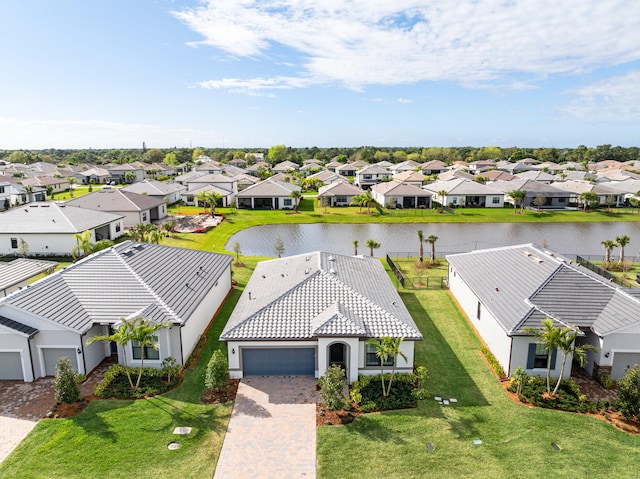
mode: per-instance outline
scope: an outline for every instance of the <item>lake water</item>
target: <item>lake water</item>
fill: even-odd
[[[283,240],[285,256],[320,250],[340,254],[354,254],[353,241],[359,240],[358,254],[370,254],[365,245],[366,240],[373,239],[382,245],[373,254],[379,257],[389,253],[418,251],[417,231],[422,230],[425,238],[431,235],[437,235],[436,249],[437,255],[525,243],[536,243],[561,254],[591,256],[601,260],[604,253],[601,241],[625,234],[632,239],[625,249],[625,255],[629,260],[640,255],[640,223],[485,223],[453,224],[449,223],[377,224],[296,224],[257,226],[246,229],[232,236],[226,246],[227,250],[233,251],[234,242],[239,242],[243,255],[260,256],[276,256],[274,247],[278,236]],[[429,254],[430,246],[425,243],[425,255]]]

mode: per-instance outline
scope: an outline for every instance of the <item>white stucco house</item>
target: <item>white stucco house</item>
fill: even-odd
[[[295,199],[290,196],[293,191],[302,191],[300,186],[273,178],[269,178],[265,180],[248,187],[237,194],[237,208],[260,209],[293,209],[295,206]]]
[[[588,351],[587,372],[596,377],[609,373],[614,380],[624,376],[626,369],[640,362],[640,296],[635,289],[624,289],[570,260],[532,244],[524,244],[446,256],[449,263],[448,281],[449,287],[471,323],[508,375],[521,366],[529,375],[546,375],[546,352],[526,328],[539,328],[546,317],[551,318],[557,326],[579,328],[578,344],[590,344],[597,348],[595,352]],[[553,354],[552,375],[558,377],[561,366],[561,354]],[[569,378],[572,358],[568,358],[564,377]]]
[[[57,262],[25,258],[18,258],[8,262],[0,262],[0,297],[5,297],[11,293],[27,286],[27,282],[32,278],[43,273],[52,273],[58,265]]]
[[[122,190],[148,196],[156,199],[165,201],[169,205],[173,204],[179,201],[183,192],[187,190],[187,187],[178,183],[168,182],[164,182],[152,179],[145,179],[145,180],[123,187]]]
[[[62,356],[68,357],[77,371],[87,374],[107,357],[115,353],[122,364],[126,353],[127,364],[134,367],[140,364],[141,348],[130,342],[125,348],[99,341],[87,345],[88,340],[94,336],[111,334],[113,326],[123,319],[147,318],[157,322],[169,322],[171,326],[160,331],[157,337],[158,350],[147,347],[144,364],[148,367],[161,367],[163,358],[174,357],[180,365],[185,363],[231,288],[231,256],[201,251],[128,241],[96,253],[0,300],[0,379],[17,379],[27,381],[54,374],[57,359]]]
[[[88,209],[50,202],[38,202],[14,208],[0,214],[0,255],[16,256],[24,253],[21,243],[26,242],[28,256],[69,256],[77,242],[73,235],[89,230],[92,243],[102,239],[115,240],[124,233],[124,219],[123,215],[93,211]]]
[[[229,373],[234,379],[255,375],[305,375],[321,377],[330,365],[337,364],[344,368],[349,382],[355,381],[359,375],[374,375],[380,373],[380,361],[375,354],[375,347],[367,344],[368,338],[404,337],[401,348],[407,359],[398,356],[397,371],[408,372],[413,370],[415,341],[421,340],[422,336],[380,262],[372,257],[338,255],[321,252],[315,252],[260,262],[257,266],[221,335],[221,340],[228,344]]]

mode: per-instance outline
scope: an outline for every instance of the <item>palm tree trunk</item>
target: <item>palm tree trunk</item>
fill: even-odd
[[[567,355],[566,353],[563,353],[563,360],[562,362],[560,374],[552,395],[552,397],[556,395],[562,380],[563,375],[566,361]]]

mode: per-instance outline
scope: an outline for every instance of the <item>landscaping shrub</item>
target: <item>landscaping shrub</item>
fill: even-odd
[[[522,367],[518,367],[514,372],[511,377],[511,385],[515,387],[515,391],[517,395],[521,395],[523,385],[526,383],[529,377],[528,375]]]
[[[606,411],[612,409],[612,405],[609,401],[587,402],[585,395],[581,393],[580,387],[573,379],[563,380],[556,396],[552,397],[542,393],[546,393],[546,380],[538,376],[529,376],[521,385],[521,392],[518,396],[520,401],[524,403],[529,403],[539,407],[562,410],[572,412],[579,412],[583,413],[590,412]],[[518,382],[513,380],[507,389],[511,392],[517,393],[518,389]]]
[[[345,408],[348,404],[347,398],[345,396],[344,391],[346,384],[345,371],[339,366],[334,364],[326,370],[325,376],[320,377],[318,383],[320,387],[320,391],[324,403],[329,410],[339,410]]]
[[[637,364],[632,367],[633,368],[628,369],[624,377],[617,381],[618,395],[617,408],[624,418],[628,420],[636,418],[640,418],[640,371]]]
[[[360,409],[364,412],[368,412],[376,410],[386,410],[407,408],[416,406],[416,400],[413,393],[416,377],[413,373],[396,373],[393,380],[390,393],[387,397],[382,396],[380,385],[381,379],[380,375],[370,376],[361,375],[352,385],[352,390],[351,397],[354,398],[354,396],[359,398]],[[387,381],[391,379],[391,374],[387,373],[384,380]]]
[[[78,401],[81,395],[78,383],[77,373],[72,368],[72,364],[69,358],[65,357],[60,357],[57,361],[55,379],[54,378],[55,398],[57,403],[63,403],[61,402],[72,403]]]
[[[418,366],[414,372],[415,380],[415,387],[412,392],[413,398],[421,400],[426,399],[430,397],[429,393],[426,387],[428,376],[428,370],[423,366]]]
[[[148,368],[143,368],[140,386],[133,391],[130,385],[126,374],[127,370],[123,365],[116,364],[111,366],[104,375],[103,379],[95,389],[94,395],[105,398],[134,399],[161,394],[173,388],[179,381],[179,377],[174,376],[172,381],[165,381],[166,374],[162,369]],[[128,368],[130,374],[134,375],[138,374],[139,368]]]
[[[228,366],[226,356],[219,348],[213,354],[207,366],[205,381],[205,385],[208,389],[212,389],[218,391],[224,387],[229,380]]]
[[[172,378],[174,379],[180,375],[182,371],[182,365],[178,364],[175,358],[169,356],[164,358],[162,362],[162,370],[163,374],[167,377],[166,382],[171,382]]]
[[[599,381],[604,388],[608,389],[612,389],[614,385],[614,382],[610,375],[606,374],[604,374],[599,376]]]
[[[499,378],[505,378],[506,375],[502,367],[493,354],[486,346],[481,346],[480,350],[495,373]]]

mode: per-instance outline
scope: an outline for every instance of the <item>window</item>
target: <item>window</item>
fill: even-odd
[[[543,343],[529,343],[528,357],[527,362],[527,369],[547,369],[547,352]],[[557,349],[555,347],[551,355],[551,370],[555,369],[555,365],[557,353]]]
[[[558,202],[561,203],[566,203],[566,198],[562,197],[561,197],[559,199],[558,197]]]
[[[496,196],[492,197],[492,203],[495,204],[499,204],[500,201],[499,197],[494,197]]]
[[[117,222],[119,223],[116,223],[115,230],[116,232],[120,232],[121,230],[121,223]]]
[[[372,179],[372,175],[370,174],[365,174],[363,175],[364,179],[368,180]]]
[[[285,198],[283,202],[283,205],[286,206],[292,206],[292,199],[288,198]]]
[[[380,358],[376,354],[376,346],[371,344],[366,344],[366,366],[380,366]],[[393,357],[388,357],[386,361],[384,362],[384,366],[393,366],[394,362]]]
[[[344,195],[337,195],[336,198],[336,202],[341,203],[346,203],[347,201],[347,197]]]
[[[481,311],[482,309],[481,304],[479,301],[477,304],[477,316],[476,316],[479,321],[481,318]]]
[[[142,220],[145,221],[147,220],[147,212],[143,212],[142,215]]]
[[[17,249],[18,247],[18,242],[17,238],[12,238],[10,239],[11,243],[11,248],[13,249]]]
[[[159,350],[149,346],[144,348],[144,359],[155,360],[159,360]],[[142,349],[140,345],[137,341],[133,340],[131,344],[132,344],[132,351],[133,359],[138,360],[142,359],[141,354]],[[158,336],[153,336],[153,340],[157,347],[158,340]]]

